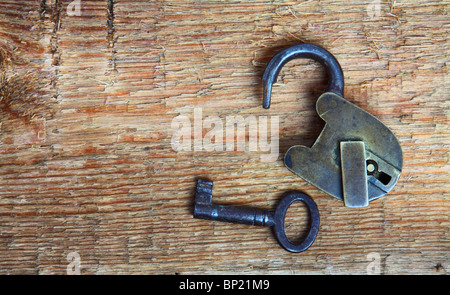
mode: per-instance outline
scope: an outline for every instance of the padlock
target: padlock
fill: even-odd
[[[315,143],[310,147],[300,145],[292,146],[286,153],[284,160],[286,167],[291,171],[319,189],[334,197],[344,201],[345,206],[352,207],[363,207],[368,206],[369,202],[383,196],[393,189],[400,176],[403,162],[401,147],[396,137],[384,124],[372,115],[343,98],[344,79],[342,70],[336,58],[326,50],[313,44],[298,44],[285,49],[274,56],[266,68],[263,76],[264,84],[264,92],[263,105],[266,109],[270,107],[272,86],[284,64],[295,58],[309,58],[320,62],[326,69],[329,79],[328,89],[318,99],[316,103],[316,110],[319,115],[326,123]]]

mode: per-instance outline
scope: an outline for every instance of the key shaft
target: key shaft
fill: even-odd
[[[194,210],[194,217],[203,219],[245,224],[261,226],[274,226],[274,212],[255,208],[221,205],[212,204],[212,192],[213,182],[200,179],[197,182],[197,187]]]
[[[251,208],[232,206],[209,204],[211,205],[196,204],[194,210],[194,217],[197,218],[235,223],[246,224],[260,226],[273,226],[274,224],[273,218],[274,212],[272,212],[255,208]]]

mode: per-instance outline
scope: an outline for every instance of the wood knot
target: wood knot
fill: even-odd
[[[30,119],[36,117],[43,117],[49,110],[48,106],[49,102],[44,99],[44,94],[42,90],[43,86],[43,82],[35,73],[16,68],[15,64],[26,62],[19,59],[21,57],[16,57],[13,51],[9,50],[4,47],[0,46],[0,110],[11,116],[1,116],[4,120],[8,117]]]

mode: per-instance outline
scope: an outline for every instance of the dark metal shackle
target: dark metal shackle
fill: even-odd
[[[270,107],[271,99],[272,84],[276,82],[277,76],[284,65],[291,60],[298,58],[309,58],[322,64],[325,68],[328,75],[329,81],[328,87],[326,92],[333,92],[343,97],[344,80],[343,72],[339,63],[333,55],[323,48],[316,45],[304,43],[306,44],[300,44],[289,47],[276,54],[271,60],[267,66],[263,75],[264,87],[263,106],[266,110]]]

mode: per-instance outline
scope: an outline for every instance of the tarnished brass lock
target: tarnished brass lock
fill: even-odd
[[[272,85],[275,81],[281,68],[289,61],[296,58],[310,58],[319,62],[325,67],[329,77],[329,83],[327,91],[318,98],[316,105],[316,111],[326,124],[316,141],[311,148],[300,145],[292,146],[285,155],[284,162],[288,169],[308,182],[330,195],[344,201],[345,205],[349,207],[361,207],[368,206],[369,202],[385,195],[394,187],[400,176],[403,162],[400,144],[392,132],[379,120],[367,112],[343,98],[344,80],[342,70],[338,62],[331,53],[320,47],[312,44],[299,44],[287,48],[275,55],[269,63],[264,73],[264,89],[263,108],[270,108]]]

